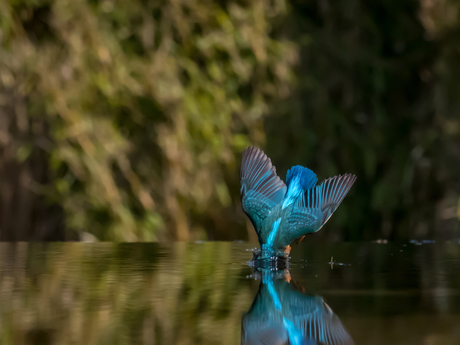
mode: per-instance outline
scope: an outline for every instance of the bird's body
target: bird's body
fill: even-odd
[[[295,166],[288,170],[287,177],[287,186],[276,174],[276,170],[271,161],[261,150],[255,147],[250,147],[244,151],[241,167],[241,196],[243,209],[252,222],[257,233],[262,251],[271,254],[275,252],[285,252],[289,250],[291,244],[296,240],[302,240],[306,234],[318,231],[326,222],[337,208],[352,186],[356,177],[350,174],[340,175],[324,180],[320,185],[316,185],[317,177],[310,169],[300,166]]]

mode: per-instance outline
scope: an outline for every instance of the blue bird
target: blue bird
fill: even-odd
[[[249,147],[243,151],[240,175],[241,181],[241,198],[243,210],[251,221],[257,233],[263,256],[260,258],[289,254],[291,244],[295,241],[300,242],[307,234],[319,231],[338,207],[349,191],[356,179],[355,175],[349,174],[334,176],[323,181],[320,185],[316,185],[318,180],[315,173],[306,167],[296,165],[287,171],[286,184],[276,175],[276,169],[263,151],[256,147]]]
[[[351,345],[355,343],[347,332],[339,319],[320,296],[308,295],[298,290],[300,286],[295,289],[288,273],[280,279],[277,275],[272,275],[273,271],[262,270],[262,277],[260,281],[259,290],[250,309],[242,318],[241,345],[276,345],[280,344],[303,345],[314,345],[318,344],[329,345]]]

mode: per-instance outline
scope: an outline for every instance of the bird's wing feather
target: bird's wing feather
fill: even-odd
[[[315,313],[306,317],[302,315],[295,317],[294,323],[299,328],[306,339],[314,339],[316,342],[327,345],[351,345],[355,343],[345,329],[340,320],[332,311],[326,303],[323,304],[329,309],[319,313]]]
[[[273,324],[268,323],[270,324],[258,325],[259,327],[248,330],[244,332],[242,330],[241,345],[263,345],[284,344],[288,339],[288,335],[286,331],[281,325]]]
[[[356,176],[352,174],[346,174],[342,176],[340,175],[329,178],[325,180],[321,183],[322,189],[322,198],[321,209],[323,213],[322,225],[324,225],[343,200],[351,188],[356,179]]]
[[[284,230],[282,239],[283,245],[289,245],[309,232],[314,232],[314,230],[320,226],[322,218],[321,209],[321,186],[316,187],[308,190],[297,199],[292,208],[287,218],[287,225]]]
[[[257,192],[253,190],[249,190],[242,199],[242,206],[244,211],[248,215],[252,222],[257,232],[259,232],[260,227],[262,226],[262,222],[266,217],[272,208],[276,205],[273,201],[262,194]]]
[[[250,147],[243,151],[240,175],[241,181],[241,197],[243,209],[251,220],[257,232],[259,232],[262,223],[272,208],[283,200],[286,190],[286,186],[276,173],[276,169],[272,164],[270,160],[263,151],[256,147]]]
[[[345,345],[353,344],[353,341],[345,329],[340,320],[320,296],[313,296],[302,294],[297,292],[288,294],[286,302],[290,317],[297,330],[300,330],[305,339],[315,340],[315,343],[334,345],[340,344]]]
[[[292,224],[293,228],[292,233],[292,242],[297,238],[297,243],[302,241],[306,234],[320,230],[343,200],[356,180],[356,176],[351,174],[345,174],[332,177],[323,181],[320,185],[308,190],[297,199],[288,218],[288,224]],[[313,217],[319,217],[318,219]]]

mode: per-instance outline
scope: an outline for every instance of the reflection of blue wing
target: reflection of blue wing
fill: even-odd
[[[288,238],[291,242],[289,244],[296,239],[302,240],[307,233],[316,232],[324,225],[346,196],[356,179],[354,175],[350,174],[346,174],[342,176],[340,175],[324,180],[320,185],[308,190],[295,201],[291,214],[288,217],[288,222],[290,229],[290,233]]]
[[[301,332],[304,338],[306,344],[315,343],[329,345],[336,345],[340,344],[345,345],[350,345],[354,343],[350,336],[345,329],[340,320],[334,313],[330,307],[325,303],[322,297],[318,296],[305,295],[297,291],[288,290],[282,295],[286,303],[284,308],[290,311],[288,314],[294,328]]]
[[[277,345],[281,344],[302,345],[353,345],[354,343],[339,319],[320,296],[308,295],[295,289],[293,285],[282,279],[270,280],[273,276],[267,275],[262,276],[258,292],[250,309],[242,318],[241,345]]]
[[[271,160],[267,157],[263,151],[255,147],[250,147],[243,151],[240,176],[241,178],[241,195],[243,210],[251,220],[257,232],[259,232],[263,221],[274,206],[282,201],[286,192],[286,187],[283,181],[277,176],[275,167],[272,165]]]
[[[251,328],[256,327],[260,327],[257,332],[253,332],[253,329],[246,330],[244,322],[242,323],[241,340],[241,345],[271,345],[286,344],[286,341],[289,339],[286,331],[282,325],[264,324],[259,324],[255,325],[251,324],[245,325]]]
[[[300,330],[298,330],[292,322],[288,319],[284,317],[283,318],[283,325],[287,331],[288,332],[289,340],[289,344],[292,345],[303,345],[314,344],[316,345],[316,342],[308,342],[308,343],[304,341],[303,336]]]
[[[331,345],[350,345],[354,343],[350,336],[345,329],[337,316],[335,315],[327,304],[323,302],[324,309],[308,317],[304,317],[307,315],[299,315],[294,321],[296,328],[300,329],[306,340],[307,339],[313,339],[320,344]]]

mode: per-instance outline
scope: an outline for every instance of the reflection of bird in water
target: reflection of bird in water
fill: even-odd
[[[242,318],[241,345],[312,345],[316,344],[333,345],[350,345],[354,344],[351,338],[338,318],[320,296],[307,295],[295,289],[291,283],[289,273],[282,279],[273,276],[271,271],[264,270],[258,292],[249,311]]]
[[[243,209],[253,223],[262,247],[262,252],[267,257],[281,253],[289,253],[291,244],[296,240],[301,241],[306,234],[320,230],[340,204],[357,178],[351,174],[340,175],[324,180],[320,185],[316,185],[317,181],[316,174],[309,169],[301,166],[295,166],[287,171],[286,184],[277,176],[275,168],[263,151],[255,147],[249,147],[243,153],[240,176],[241,180],[241,197]]]

